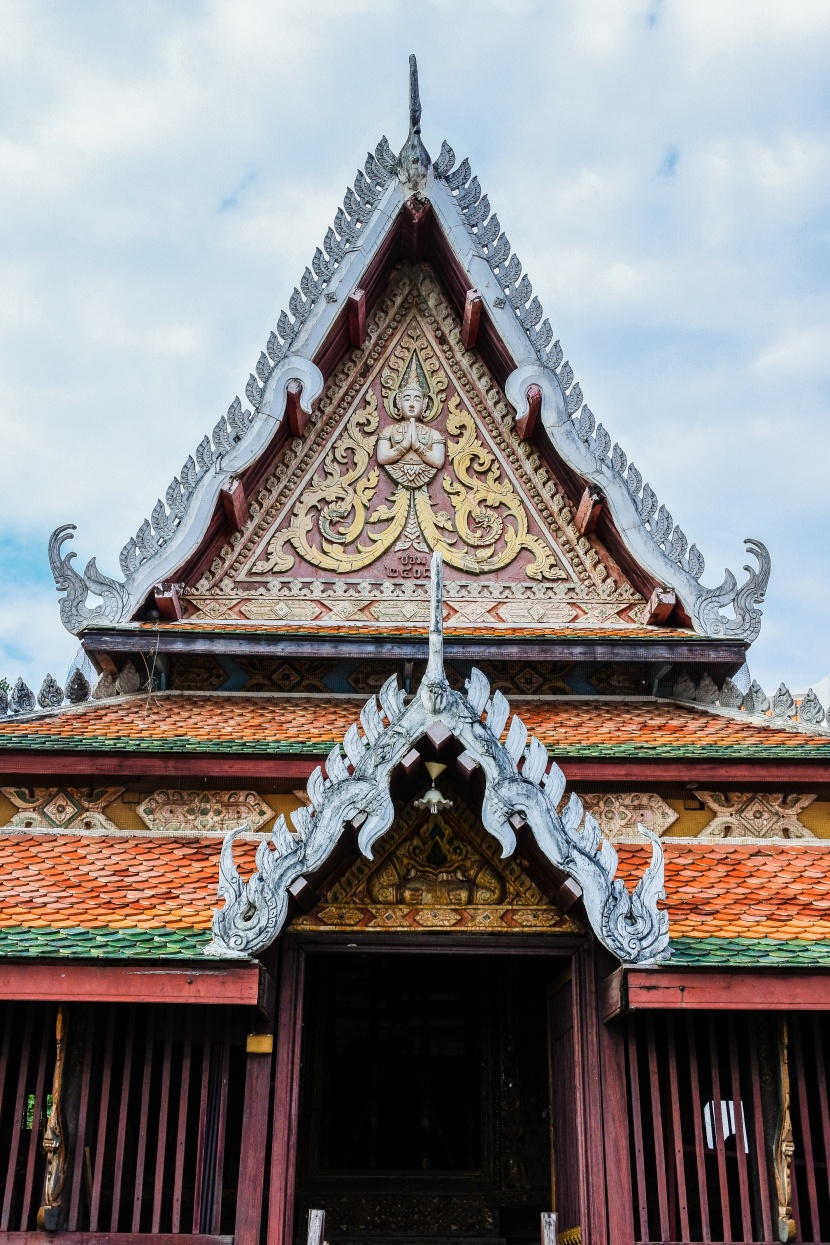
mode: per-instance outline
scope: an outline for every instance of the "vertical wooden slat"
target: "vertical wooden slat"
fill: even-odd
[[[711,1233],[704,1133],[703,1129],[694,1016],[686,1016],[690,1080],[695,1146],[696,1165],[698,1184],[701,1221],[701,1233],[703,1242],[711,1242]]]
[[[290,939],[283,943],[278,1015],[277,1049],[275,1063],[275,1081],[267,1245],[291,1245],[293,1233],[295,1169],[296,1163],[296,1130],[299,1094],[299,1075],[304,963],[304,953]]]
[[[243,1118],[245,1123],[242,1135],[234,1239],[234,1245],[259,1245],[262,1216],[262,1202],[265,1172],[264,1158],[267,1141],[272,1054],[248,1053],[246,1059],[246,1074]]]
[[[100,1212],[100,1204],[109,1111],[116,1009],[114,1005],[109,1005],[108,1012],[104,1054],[98,1124],[95,1143],[95,1159],[89,1227],[90,1232],[97,1232]]]
[[[145,1041],[145,1051],[139,1119],[132,1221],[132,1230],[134,1234],[139,1232],[143,1197],[144,1175],[148,1129],[149,1104],[154,1048],[155,1026],[155,1007],[148,1008]]]
[[[679,1089],[674,1026],[673,1016],[669,1015],[666,1020],[667,1030],[671,1104],[678,1202],[682,1242],[690,1241],[690,1234],[684,1153],[681,1122]]]
[[[92,1072],[92,1061],[95,1037],[95,1022],[96,1012],[94,1008],[90,1008],[87,1013],[89,1020],[88,1027],[84,1035],[85,1044],[76,1133],[73,1145],[72,1179],[68,1223],[68,1231],[77,1231],[81,1205],[81,1196],[84,1180],[84,1153],[86,1142],[87,1119],[89,1107],[90,1084]]]
[[[621,1024],[608,1025],[603,1023],[599,1027],[603,1128],[605,1151],[605,1171],[613,1174],[614,1188],[610,1188],[610,1180],[606,1180],[609,1245],[632,1245],[634,1215],[631,1164],[629,1140],[625,1056],[625,1035]]]
[[[818,1014],[814,1014],[812,1018],[813,1038],[819,1097],[819,1104],[822,1128],[822,1137],[824,1152],[824,1165],[825,1185],[830,1187],[830,1110],[828,1104],[828,1096],[823,1044],[821,1018]]]
[[[735,1121],[735,1136],[742,1224],[743,1240],[748,1243],[753,1240],[750,1196],[747,1161],[747,1150],[748,1140],[745,1129],[743,1103],[741,1092],[734,1015],[728,1015],[728,1035],[732,1101]]]
[[[223,1199],[225,1138],[227,1118],[227,1104],[231,1039],[230,1016],[226,1015],[224,1028],[220,1088],[220,1097],[214,1177],[214,1198],[212,1222],[212,1232],[217,1236],[220,1232],[222,1203]]]
[[[122,1074],[122,1083],[115,1157],[110,1231],[115,1233],[118,1229],[123,1172],[125,1145],[135,1031],[135,1006],[130,1006],[125,1043],[124,1060]]]
[[[191,1060],[192,1038],[192,1011],[188,1007],[183,1047],[181,1078],[178,1115],[171,1230],[175,1234],[180,1233],[183,1180],[187,1135],[187,1116]]]
[[[645,1242],[649,1241],[650,1237],[642,1123],[642,1101],[639,1082],[638,1049],[636,1027],[636,1018],[631,1017],[628,1023],[628,1063],[631,1099],[631,1119],[633,1131],[636,1175],[640,1224],[640,1241]]]
[[[607,1237],[606,1198],[596,1195],[596,1187],[604,1188],[606,1177],[604,1161],[602,1103],[600,1084],[598,990],[596,965],[597,943],[589,939],[573,957],[573,972],[576,1069],[581,1110],[580,1148],[582,1153],[580,1180],[582,1188],[582,1237],[590,1241],[605,1241]],[[290,1237],[285,1244],[290,1245]]]
[[[790,1020],[791,1048],[794,1057],[798,1095],[799,1117],[809,1201],[810,1233],[806,1235],[806,1239],[817,1242],[820,1238],[817,1192],[811,1129],[809,1115],[802,1041],[798,1015],[792,1015]],[[804,1236],[806,1229],[802,1211],[800,1226]]]
[[[763,1107],[762,1103],[756,1025],[749,1023],[750,1071],[753,1089],[753,1107],[756,1167],[757,1167],[762,1219],[763,1237],[765,1241],[773,1241],[773,1230],[769,1183],[767,1146],[764,1131]]]
[[[0,1230],[8,1230],[15,1185],[15,1179],[26,1094],[26,1086],[30,1053],[33,1018],[33,1006],[30,1002],[26,1008],[26,1014],[19,1067],[10,1145],[2,1210],[0,1214]]]
[[[54,1022],[51,1007],[43,1017],[40,1047],[38,1057],[33,1112],[33,1122],[29,1142],[26,1170],[21,1199],[20,1230],[27,1230],[33,1192],[35,1165],[41,1148],[40,1122],[43,1109],[46,1072],[50,1044],[55,1042]]]
[[[14,1024],[15,1007],[13,1003],[6,1003],[3,1007],[2,1014],[4,1027],[2,1045],[0,1052],[0,1119],[2,1119],[2,1111],[5,1093],[5,1086],[7,1077],[9,1049],[12,1029]]]
[[[191,1231],[195,1234],[201,1232],[201,1213],[204,1182],[204,1160],[207,1122],[207,1110],[210,1074],[211,1042],[211,1030],[207,1024],[203,1028],[203,1040],[202,1073],[200,1091],[199,1125],[197,1137],[197,1149],[194,1191],[193,1218]]]
[[[647,1044],[652,1122],[655,1152],[655,1159],[661,1239],[665,1242],[671,1240],[671,1228],[669,1222],[668,1201],[660,1090],[653,1016],[650,1012],[647,1017]]]
[[[165,1014],[164,1039],[162,1073],[159,1113],[158,1141],[156,1155],[151,1231],[155,1234],[160,1232],[168,1120],[170,1080],[172,1052],[172,1039],[170,1009],[167,1007]]]
[[[726,1163],[725,1142],[722,1125],[722,1097],[720,1085],[720,1074],[717,1041],[714,1019],[710,1014],[709,1021],[709,1045],[711,1069],[712,1101],[712,1126],[716,1146],[720,1197],[723,1225],[723,1240],[730,1243],[733,1239],[729,1203],[728,1177]]]

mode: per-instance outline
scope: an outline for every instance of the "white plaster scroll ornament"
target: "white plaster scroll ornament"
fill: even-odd
[[[442,557],[434,552],[432,561],[429,661],[420,689],[407,705],[394,675],[364,706],[359,719],[328,755],[324,771],[318,766],[306,784],[310,803],[292,813],[293,833],[282,815],[256,852],[256,872],[245,882],[234,864],[233,842],[244,826],[226,835],[220,858],[218,896],[224,905],[213,913],[213,937],[205,954],[229,957],[253,956],[274,941],[285,922],[289,888],[301,875],[314,872],[328,858],[348,822],[362,817],[358,837],[360,851],[371,859],[374,842],[390,828],[396,812],[388,789],[392,771],[433,725],[443,724],[479,764],[485,777],[482,823],[501,845],[503,857],[512,854],[516,841],[509,817],[522,814],[546,858],[579,885],[590,924],[599,941],[624,963],[647,963],[670,958],[668,914],[656,906],[663,897],[664,855],[658,838],[641,827],[641,833],[652,842],[652,860],[632,894],[616,877],[617,852],[601,835],[599,826],[574,792],[558,813],[565,786],[563,773],[515,714],[504,744],[500,740],[509,715],[509,701],[498,691],[492,693],[485,675],[473,668],[464,695],[450,688],[443,665]]]
[[[149,829],[161,833],[182,830],[204,833],[224,832],[244,819],[248,830],[257,830],[274,815],[273,809],[254,791],[222,791],[161,789],[144,798],[135,811]]]
[[[592,794],[583,797],[583,805],[597,820],[603,835],[610,840],[623,841],[639,840],[641,826],[661,837],[679,816],[656,792],[625,792],[613,794]]]
[[[190,458],[120,555],[124,583],[100,574],[93,558],[80,576],[60,550],[73,525],[58,527],[49,542],[50,565],[59,591],[66,593],[60,615],[67,629],[76,633],[90,623],[113,623],[129,619],[155,584],[174,573],[200,543],[223,485],[260,455],[284,417],[288,381],[302,382],[302,406],[309,414],[324,382],[312,360],[342,309],[342,299],[354,289],[412,193],[428,200],[458,262],[468,274],[516,364],[504,388],[520,419],[528,411],[528,387],[536,384],[542,392],[542,422],[557,452],[584,478],[601,487],[622,540],[655,579],[674,588],[698,633],[754,641],[760,630],[761,610],[771,566],[767,549],[754,539],[745,542],[759,563],[740,587],[729,570],[719,588],[705,589],[699,582],[705,562],[637,469],[590,411],[539,301],[466,158],[455,168],[455,153],[445,140],[433,163],[420,138],[421,107],[415,58],[410,58],[409,136],[397,158],[384,135],[358,173],[324,239],[325,254],[318,248],[271,335],[244,392],[254,410],[243,410],[238,397]],[[103,599],[93,608],[86,604],[89,592]]]
[[[815,838],[813,832],[799,820],[799,816],[817,797],[812,794],[754,792],[750,793],[703,791],[696,788],[695,793],[707,808],[715,812],[715,817],[699,834],[700,839],[719,839],[737,837],[760,839],[796,839]]]

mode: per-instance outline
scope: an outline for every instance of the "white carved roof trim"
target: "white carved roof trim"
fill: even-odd
[[[302,405],[307,412],[322,390],[323,378],[312,359],[341,310],[344,296],[355,288],[393,224],[408,194],[415,190],[427,197],[454,254],[474,285],[517,365],[504,387],[520,418],[527,410],[527,388],[534,383],[542,391],[542,423],[556,451],[579,475],[597,485],[606,497],[612,518],[630,553],[658,583],[673,587],[699,634],[754,640],[760,631],[760,609],[769,578],[769,553],[759,541],[746,542],[759,564],[740,588],[729,570],[719,588],[706,589],[697,582],[705,563],[643,478],[582,402],[582,393],[554,335],[520,263],[465,160],[455,169],[455,154],[445,141],[433,165],[420,140],[417,75],[411,64],[410,136],[397,160],[384,137],[358,174],[325,239],[326,256],[319,248],[289,300],[290,315],[283,311],[245,389],[254,411],[243,411],[238,398],[213,429],[213,445],[206,436],[167,489],[166,506],[161,500],[121,552],[123,583],[101,574],[92,558],[81,577],[72,566],[73,552],[63,556],[62,545],[74,529],[69,524],[55,530],[49,544],[50,565],[59,591],[66,592],[60,606],[63,624],[74,633],[95,622],[112,624],[129,619],[155,584],[168,578],[195,552],[208,526],[222,486],[253,463],[267,448],[284,417],[288,381],[302,383]],[[103,599],[92,610],[85,604],[90,591]]]
[[[505,393],[520,419],[528,410],[527,388],[535,384],[542,392],[541,422],[557,454],[584,479],[596,484],[606,498],[614,524],[633,558],[660,584],[673,588],[699,634],[739,638],[751,643],[760,631],[761,612],[755,607],[763,600],[769,577],[769,553],[761,543],[749,538],[745,543],[758,562],[757,571],[745,566],[749,578],[740,589],[729,570],[719,588],[707,589],[699,583],[705,559],[687,539],[641,475],[590,412],[557,340],[552,346],[553,332],[529,281],[500,226],[466,159],[454,170],[455,154],[446,142],[428,174],[425,193],[456,258],[483,299],[491,320],[518,365],[505,382]]]
[[[357,720],[330,752],[323,767],[317,767],[307,782],[309,805],[292,812],[293,833],[282,814],[256,852],[256,872],[246,881],[240,876],[233,857],[234,830],[227,835],[220,855],[217,906],[213,920],[213,938],[205,954],[233,958],[253,956],[268,947],[280,933],[287,915],[289,887],[303,875],[314,873],[326,861],[350,821],[359,820],[358,849],[371,860],[374,843],[390,828],[396,814],[389,787],[392,771],[431,727],[441,722],[480,766],[486,781],[481,820],[509,857],[517,844],[510,817],[519,812],[548,861],[578,884],[587,917],[598,940],[624,963],[650,964],[670,957],[668,913],[657,906],[665,898],[663,852],[659,838],[641,826],[637,827],[652,846],[652,859],[632,893],[616,875],[618,854],[574,792],[564,803],[565,777],[540,741],[529,733],[518,714],[511,718],[508,700],[473,668],[464,694],[453,690],[446,679],[443,652],[442,555],[436,551],[432,558],[429,661],[417,694],[407,704],[394,676],[366,701]]]

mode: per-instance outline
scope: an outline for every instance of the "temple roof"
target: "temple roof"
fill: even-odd
[[[151,753],[207,753],[221,755],[321,756],[342,739],[364,702],[364,698],[329,694],[281,696],[264,693],[215,693],[161,692],[120,697],[4,721],[0,725],[0,750],[64,750]],[[705,758],[804,760],[830,759],[830,733],[738,710],[651,698],[514,698],[529,731],[538,736],[552,757],[635,758]]]
[[[221,837],[145,837],[2,832],[4,867],[4,902],[0,911],[0,955],[154,959],[200,957],[210,938]],[[830,966],[830,843],[705,843],[663,840],[673,965],[800,966]],[[618,844],[620,876],[630,883],[641,874],[648,851],[636,844]],[[251,871],[258,834],[237,841],[237,861],[245,872]]]
[[[604,536],[597,549],[587,526],[577,528],[565,554],[548,546],[541,500],[519,542],[536,556],[535,576],[567,579],[567,559],[599,564],[619,595],[616,608],[632,625],[655,617],[636,590],[658,593],[662,621],[690,623],[698,635],[725,636],[749,643],[757,636],[770,561],[763,544],[746,542],[758,563],[740,589],[730,571],[716,589],[702,587],[703,560],[638,470],[584,404],[582,392],[526,275],[466,159],[459,164],[446,141],[433,163],[421,142],[416,72],[412,66],[409,139],[397,158],[384,137],[358,174],[323,242],[293,293],[246,386],[247,409],[237,397],[168,488],[121,554],[122,581],[99,573],[94,558],[80,577],[62,547],[72,528],[58,528],[50,543],[50,563],[60,592],[62,621],[74,633],[96,624],[120,625],[138,616],[152,599],[166,601],[186,568],[194,569],[221,546],[224,529],[229,558],[241,529],[244,537],[265,502],[252,496],[272,464],[293,462],[345,357],[357,366],[354,346],[370,351],[377,322],[367,330],[367,316],[382,314],[390,272],[402,263],[427,264],[417,281],[424,300],[424,281],[438,280],[450,307],[432,341],[451,342],[471,375],[476,370],[485,387],[481,401],[530,449],[509,486],[502,451],[482,445],[500,464],[499,488],[506,487],[483,520],[494,530],[505,521],[494,512],[506,504],[518,516],[522,469],[528,471],[528,487],[548,456],[565,483],[551,482],[550,471],[538,488],[567,515],[562,532],[576,521],[564,498],[578,507],[582,491],[604,509]],[[232,616],[241,628],[266,617],[277,627],[292,617],[289,605],[256,597],[244,618],[220,600],[222,587],[208,575],[190,587],[190,608]],[[293,528],[278,529],[273,565],[291,565],[283,547],[292,530],[301,544],[308,532],[304,514]],[[444,514],[427,542],[453,565]],[[377,494],[375,515],[394,526],[387,495]],[[516,606],[509,601],[495,609],[497,620],[509,623]],[[240,506],[234,538],[221,510]],[[592,615],[578,604],[570,613],[576,626]],[[436,502],[433,497],[418,518],[423,528]],[[472,335],[467,313],[474,302],[477,330]],[[405,531],[411,540],[417,527],[411,511]],[[482,426],[471,396],[469,418]],[[294,495],[300,506],[309,476]],[[486,543],[479,532],[471,542],[480,549]],[[479,494],[468,505],[482,514]],[[221,554],[215,559],[220,580],[224,574]],[[243,481],[241,499],[230,497]],[[471,552],[458,565],[473,564]]]

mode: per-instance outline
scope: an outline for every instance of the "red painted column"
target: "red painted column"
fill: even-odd
[[[294,1202],[296,1175],[297,1127],[298,1120],[304,965],[304,953],[290,938],[283,943],[276,1041],[271,1169],[267,1245],[290,1245],[293,1235]]]

